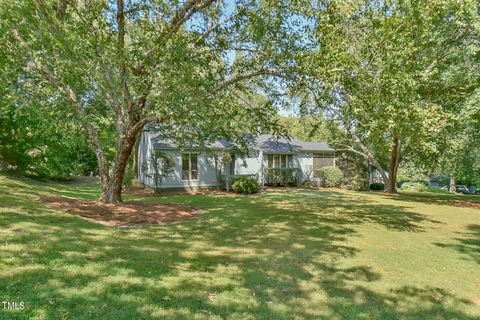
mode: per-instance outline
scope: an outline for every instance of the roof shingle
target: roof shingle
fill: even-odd
[[[321,151],[333,152],[335,150],[327,144],[322,142],[309,142],[300,140],[293,137],[289,139],[268,134],[263,134],[252,138],[251,145],[251,149],[260,150],[267,153],[296,153],[310,151],[310,152]],[[157,134],[151,132],[152,136],[152,142],[155,149],[177,149],[178,145],[172,140],[164,140]],[[231,146],[230,142],[223,140],[217,140],[217,141],[203,145],[203,147],[207,148],[224,150]],[[201,145],[196,147],[202,147]]]

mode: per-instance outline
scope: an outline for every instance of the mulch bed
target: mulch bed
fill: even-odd
[[[454,206],[463,207],[473,208],[480,209],[480,202],[474,202],[458,200],[454,200],[453,203]]]
[[[131,201],[121,204],[104,204],[100,202],[94,201],[71,199],[59,196],[50,196],[46,197],[42,197],[41,201],[52,207],[58,208],[67,213],[83,217],[91,221],[108,226],[123,226],[145,224],[165,224],[178,222],[187,219],[193,218],[203,213],[203,211],[187,205],[179,204],[164,204],[152,202]]]
[[[168,191],[163,190],[159,193],[155,193],[153,190],[147,189],[143,187],[130,187],[123,190],[125,194],[141,196],[151,196],[160,197],[165,196],[188,195],[206,195],[204,194],[213,195],[236,195],[232,192],[228,192],[220,190],[221,191],[215,190],[202,190]]]

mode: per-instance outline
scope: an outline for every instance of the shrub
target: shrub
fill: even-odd
[[[324,167],[323,167],[318,170],[318,174],[321,180],[321,183],[323,187],[333,188],[337,188],[341,186],[343,179],[343,174],[341,170],[339,168],[331,166],[326,166]]]
[[[449,190],[447,189],[442,189],[441,187],[437,186],[428,186],[430,187],[426,187],[426,192],[438,193],[447,194],[449,193]]]
[[[126,168],[125,172],[123,180],[123,185],[128,188],[132,186],[132,184],[134,177],[134,172],[133,168],[127,167],[127,170]]]
[[[409,182],[411,180],[409,179],[397,179],[396,184],[397,188],[401,188],[402,186],[405,182]]]
[[[415,191],[420,192],[425,192],[426,190],[426,186],[422,183],[417,183],[416,185],[415,183],[414,189]]]
[[[232,190],[237,193],[250,194],[254,193],[258,193],[260,189],[260,186],[257,180],[251,177],[247,176],[243,177],[235,177],[232,181]]]
[[[142,165],[145,176],[153,180],[153,185],[155,192],[160,193],[162,184],[166,178],[172,175],[175,171],[175,162],[173,157],[164,152],[159,150],[155,150],[155,151],[151,153],[149,159],[145,159],[144,163]]]
[[[385,187],[383,183],[372,183],[371,185],[370,183],[370,188],[369,188],[370,190],[381,191],[385,189]]]
[[[414,190],[415,184],[411,183],[405,183],[401,185],[401,190],[408,191]]]
[[[415,180],[413,181],[417,184],[421,184],[425,186],[429,186],[430,184],[428,180],[418,179],[420,180]]]
[[[277,186],[298,185],[301,179],[301,170],[298,168],[268,168],[265,175],[266,184],[271,185]]]
[[[416,182],[414,183],[408,183],[404,184],[401,186],[401,190],[408,191],[414,191],[421,192],[425,192],[427,188],[422,182]]]
[[[355,176],[347,181],[346,188],[346,189],[356,191],[363,191],[367,190],[368,186],[368,180],[362,177]]]

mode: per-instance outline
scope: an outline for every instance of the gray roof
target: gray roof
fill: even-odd
[[[157,138],[159,137],[154,137],[153,139],[152,137],[152,142],[155,149],[177,149],[179,148],[176,142],[172,140],[164,140]],[[190,146],[192,148],[201,148],[218,149],[222,150],[228,148],[230,144],[225,140],[219,140],[212,143],[204,143],[206,144],[200,146],[196,145],[194,146]],[[185,146],[185,148],[188,148],[189,146]]]
[[[296,153],[304,151],[333,151],[335,150],[325,143],[321,142],[309,142],[300,140],[290,136],[290,139],[282,138],[275,136],[267,134],[263,134],[258,136],[255,140],[254,144],[256,148],[265,152]]]
[[[313,152],[318,151],[316,152],[322,151],[332,152],[335,150],[325,143],[321,142],[309,142],[300,140],[293,137],[289,139],[283,138],[268,134],[263,134],[256,137],[253,137],[251,143],[251,149],[260,150],[267,153],[295,153],[307,151]],[[177,149],[178,145],[172,140],[164,140],[157,134],[153,133],[152,142],[155,149]],[[202,147],[222,150],[231,147],[231,143],[226,140],[218,140],[212,143],[208,143],[202,146],[197,146],[197,147]]]

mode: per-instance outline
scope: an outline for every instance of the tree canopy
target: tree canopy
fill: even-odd
[[[440,1],[331,1],[319,4],[323,8],[311,12],[315,25],[311,30],[317,46],[306,54],[300,65],[304,78],[298,85],[298,90],[304,93],[304,108],[307,114],[322,114],[342,127],[346,135],[340,135],[337,144],[347,150],[361,155],[376,167],[383,177],[387,191],[395,191],[396,175],[401,159],[413,152],[423,161],[439,153],[437,142],[439,134],[451,125],[461,107],[478,86],[479,81],[478,46],[478,4],[474,1]]]
[[[0,1],[0,83],[0,140],[0,162],[9,163],[35,175],[65,176],[85,169],[85,163],[97,163],[102,183],[102,202],[119,202],[126,168],[140,134],[147,124],[152,124],[184,145],[202,144],[220,138],[226,138],[246,147],[245,132],[257,132],[290,133],[304,139],[327,140],[338,149],[363,157],[382,174],[387,191],[394,192],[398,168],[404,160],[426,170],[444,170],[458,177],[477,174],[478,132],[478,91],[480,81],[479,46],[480,31],[479,4],[473,0],[434,0],[270,1],[240,0],[236,1],[190,0],[179,2],[160,0],[82,0],[78,1],[56,0],[5,1]],[[290,103],[298,105],[302,118],[282,118],[277,115],[279,107]],[[78,150],[87,158],[78,157]]]
[[[106,202],[120,202],[123,176],[137,137],[147,123],[157,123],[173,130],[180,141],[197,137],[201,140],[214,139],[220,136],[241,140],[238,123],[242,123],[242,131],[256,132],[260,126],[269,127],[276,111],[272,102],[261,105],[249,104],[241,95],[254,94],[258,89],[265,93],[272,87],[272,77],[283,77],[287,74],[295,37],[289,36],[290,24],[288,8],[279,3],[262,3],[255,1],[237,1],[233,7],[220,1],[206,0],[192,0],[180,3],[165,1],[109,1],[89,0],[74,2],[42,0],[17,2],[3,1],[1,5],[1,29],[6,53],[18,66],[15,89],[24,91],[33,100],[45,96],[53,107],[66,106],[84,130],[97,157],[103,189],[102,200]],[[110,164],[106,153],[114,149],[114,160]],[[114,136],[104,135],[105,130]]]

